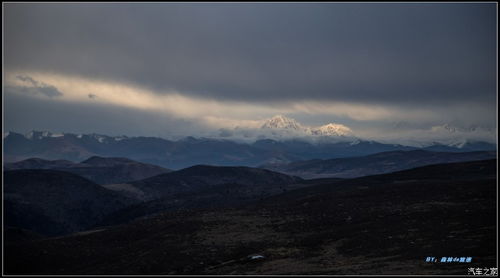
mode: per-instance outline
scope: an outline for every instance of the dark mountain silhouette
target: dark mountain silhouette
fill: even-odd
[[[107,188],[121,192],[129,196],[134,196],[141,200],[149,200],[175,196],[180,194],[195,193],[202,191],[210,191],[216,187],[220,189],[222,185],[236,184],[250,188],[256,186],[251,191],[256,191],[257,186],[262,187],[262,190],[267,191],[265,187],[286,185],[300,182],[302,178],[294,177],[264,169],[245,167],[239,167],[198,165],[181,170],[159,175],[145,179],[126,184],[118,184],[107,186]]]
[[[121,192],[130,193],[125,195],[147,201],[114,212],[104,219],[99,225],[113,225],[127,222],[135,218],[146,216],[168,210],[236,206],[261,200],[267,197],[310,185],[299,178],[278,173],[263,169],[244,167],[222,167],[199,165],[135,182],[131,184],[113,185],[106,187]]]
[[[305,178],[320,178],[329,177],[350,178],[371,175],[393,172],[401,170],[413,168],[426,165],[477,160],[491,159],[496,157],[495,151],[453,153],[447,152],[435,152],[420,150],[414,150],[410,151],[400,151],[384,152],[366,156],[323,160],[319,159],[303,161],[299,161],[286,164],[273,164],[263,165],[260,167],[280,172]]]
[[[27,169],[50,169],[63,171],[73,173],[79,175],[99,184],[108,184],[129,182],[146,178],[172,171],[155,165],[137,162],[126,158],[102,157],[94,156],[79,163],[75,163],[64,160],[57,160],[53,161],[36,158],[29,159],[18,162],[5,164],[4,170]]]
[[[22,228],[46,235],[59,235],[86,229],[98,222],[106,215],[114,211],[133,204],[134,200],[126,198],[118,194],[77,175],[67,172],[51,170],[36,170],[13,170],[4,172],[4,225]]]
[[[39,158],[32,158],[13,163],[7,163],[4,165],[4,169],[7,170],[33,169],[45,169],[66,168],[75,165],[75,163],[71,161],[65,160],[47,160]]]

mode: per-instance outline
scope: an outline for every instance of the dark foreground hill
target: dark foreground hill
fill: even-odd
[[[94,156],[79,163],[75,163],[67,160],[46,160],[38,158],[32,158],[17,162],[12,163],[8,163],[4,166],[4,170],[32,169],[49,169],[63,171],[73,173],[79,175],[99,184],[110,184],[128,182],[139,180],[172,171],[155,165],[139,162],[125,158],[115,157],[102,157]]]
[[[135,200],[129,199],[77,175],[65,172],[52,170],[15,170],[4,172],[4,226],[24,228],[45,235],[59,235],[86,229],[94,225],[111,212],[133,204]]]
[[[263,169],[244,167],[223,167],[200,165],[157,176],[128,184],[107,185],[106,187],[120,192],[126,196],[138,198],[145,201],[115,212],[104,219],[100,224],[105,225],[124,223],[138,217],[146,216],[163,211],[169,210],[203,208],[226,207],[241,205],[261,200],[267,197],[310,185],[300,178],[282,174]]]
[[[147,194],[155,196],[165,196],[180,193],[197,191],[201,189],[205,189],[210,186],[226,184],[255,185],[267,186],[268,185],[283,185],[300,182],[302,179],[264,169],[245,167],[226,167],[202,165],[197,165],[181,170],[157,176],[134,182],[131,184]]]
[[[70,167],[76,164],[74,162],[66,160],[47,160],[39,158],[31,158],[16,162],[8,163],[4,164],[4,170],[11,170],[32,169],[48,169],[65,168]]]
[[[413,150],[409,151],[397,151],[385,152],[364,156],[323,160],[319,159],[293,162],[286,164],[267,164],[260,167],[308,179],[313,178],[329,178],[333,177],[346,178],[350,178],[387,173],[428,165],[478,160],[491,159],[496,158],[496,151],[490,151],[464,152],[459,153],[447,152],[439,152],[419,150]]]
[[[264,169],[245,167],[239,167],[198,165],[172,172],[125,184],[121,184],[107,185],[106,187],[131,197],[134,197],[140,200],[151,200],[160,198],[176,196],[180,194],[195,193],[202,191],[208,191],[217,186],[233,184],[237,184],[243,186],[260,186],[263,190],[267,186],[281,186],[302,181],[302,179]]]
[[[496,267],[496,160],[482,161],[428,166],[395,173],[328,183],[287,192],[247,206],[221,209],[183,210],[167,212],[154,217],[141,219],[125,225],[108,227],[68,237],[7,243],[5,249],[5,274],[235,274],[416,274],[468,274],[468,268]],[[439,262],[444,257],[471,257],[471,262]],[[437,262],[426,262],[426,257],[436,257]]]
[[[300,178],[262,169],[246,167],[227,167],[198,165],[181,170],[160,175],[128,184],[120,184],[106,185],[105,187],[116,191],[131,198],[135,198],[143,202],[121,209],[104,218],[98,225],[112,225],[124,223],[136,218],[151,215],[162,211],[184,209],[226,207],[241,205],[261,200],[267,197],[310,185],[306,183]]]

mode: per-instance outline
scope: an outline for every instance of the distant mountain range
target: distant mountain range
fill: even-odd
[[[238,142],[233,140],[188,137],[175,141],[154,137],[145,137],[109,136],[97,134],[54,134],[49,132],[33,131],[26,135],[12,132],[7,133],[4,138],[4,162],[14,162],[34,157],[51,160],[66,160],[77,162],[87,159],[93,156],[116,157],[124,157],[144,163],[149,163],[172,169],[180,169],[199,164],[204,164],[224,166],[249,166],[253,167],[265,164],[286,163],[303,160],[318,159],[328,159],[367,155],[381,152],[394,151],[405,151],[417,149],[452,152],[487,151],[496,150],[496,145],[484,142],[466,142],[462,144],[449,146],[437,143],[421,148],[363,140],[353,137],[343,135],[335,136],[319,136],[317,141],[313,142],[296,138],[279,140],[267,139],[262,139],[249,143]],[[341,134],[342,127],[327,125],[314,132],[322,133],[319,130],[332,130],[331,134]],[[282,119],[274,124],[279,128],[282,123],[292,127],[297,126]],[[341,140],[324,140],[320,138],[341,138]],[[273,131],[281,129],[270,129]]]
[[[32,158],[12,163],[7,163],[3,166],[5,170],[31,169],[47,169],[58,170],[73,173],[79,175],[99,184],[109,184],[129,182],[146,178],[161,174],[170,172],[171,170],[154,165],[142,163],[125,158],[107,158],[94,156],[79,163],[75,163],[67,160],[57,160],[51,161],[38,158]]]
[[[344,178],[352,178],[370,175],[388,173],[418,167],[427,165],[436,164],[479,160],[492,159],[496,158],[497,153],[494,151],[470,152],[455,153],[445,152],[436,152],[420,150],[415,150],[411,151],[399,151],[383,152],[366,156],[321,160],[321,159],[302,161],[298,161],[284,164],[271,164],[263,165],[260,167],[276,171],[309,179],[314,178],[329,178],[333,177]]]

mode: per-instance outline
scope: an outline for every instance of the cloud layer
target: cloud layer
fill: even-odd
[[[87,121],[96,123],[96,127],[102,125],[102,121],[116,121],[113,116],[107,117],[94,115],[96,107],[100,115],[107,110],[111,116],[116,111],[128,111],[120,121],[138,124],[129,126],[130,131],[107,129],[106,132],[134,135],[146,135],[135,130],[148,130],[153,134],[160,134],[167,137],[186,135],[210,136],[223,130],[222,135],[229,137],[228,132],[237,137],[255,137],[251,130],[260,128],[268,118],[277,114],[284,114],[292,116],[300,120],[305,119],[307,124],[319,126],[333,122],[349,125],[355,134],[364,138],[393,139],[400,137],[431,138],[437,135],[441,138],[451,134],[433,131],[431,127],[451,123],[464,127],[477,126],[478,122],[495,120],[487,118],[494,114],[484,109],[483,105],[470,103],[465,106],[449,106],[442,109],[435,108],[408,107],[404,109],[400,107],[387,105],[374,105],[328,101],[286,101],[269,103],[242,101],[221,101],[190,96],[174,91],[160,93],[131,84],[115,83],[62,75],[31,73],[23,75],[15,73],[6,75],[6,85],[5,96],[9,97],[6,101],[12,105],[21,106],[16,109],[7,109],[6,126],[12,126],[13,118],[22,118],[17,115],[26,111],[29,117],[34,111],[27,107],[23,109],[22,103],[27,101],[40,107],[59,106],[73,107],[70,113],[84,114]],[[44,120],[52,125],[69,120],[66,114],[59,118],[47,117],[45,113],[41,113],[36,116],[38,122]],[[36,91],[42,88],[51,88],[57,92],[61,91],[56,99],[46,94],[31,94],[26,92]],[[153,118],[162,119],[168,118],[168,124],[150,125],[158,120],[139,122],[133,118],[142,118],[143,114]],[[307,123],[308,116],[314,118],[323,117],[324,121]],[[29,127],[30,122],[27,117],[24,126]],[[184,122],[183,127],[179,126],[175,121]],[[394,119],[398,119],[400,124],[394,124]],[[472,113],[464,114],[465,109]],[[71,122],[78,126],[80,122]],[[491,142],[492,134],[488,133]],[[169,131],[161,131],[163,127]]]
[[[139,133],[200,135],[217,129],[251,128],[260,126],[265,119],[277,114],[290,116],[308,125],[318,126],[331,122],[338,122],[367,137],[379,138],[389,134],[393,137],[430,132],[433,127],[448,123],[463,128],[474,126],[496,128],[496,5],[492,3],[374,3],[125,3],[6,3],[4,14],[4,53],[6,112],[5,124],[13,129],[38,128],[42,126],[67,127],[72,125],[67,116],[55,117],[52,112],[34,114],[47,109],[66,111],[66,107],[72,107],[73,113],[84,115],[88,126],[104,127],[102,120],[114,121],[119,113],[125,122],[136,123],[107,131],[134,135]],[[406,123],[404,129],[393,127],[397,121]],[[37,109],[28,109],[37,103]]]
[[[231,100],[308,99],[353,102],[365,101],[380,102],[443,103],[474,100],[493,100],[495,88],[496,22],[496,8],[494,3],[467,4],[463,3],[429,4],[373,4],[303,3],[271,4],[267,3],[147,4],[138,5],[132,3],[110,4],[26,4],[8,3],[5,12],[5,64],[8,69],[26,69],[67,73],[101,79],[132,82],[162,91],[176,90],[192,96]]]

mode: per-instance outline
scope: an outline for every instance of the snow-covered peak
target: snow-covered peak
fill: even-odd
[[[344,125],[335,123],[331,123],[317,127],[304,125],[301,124],[295,120],[281,115],[277,115],[265,121],[260,130],[267,133],[261,135],[262,138],[277,138],[281,139],[286,138],[307,138],[315,140],[334,139],[346,139],[346,137],[354,137],[352,130],[348,127]],[[253,132],[259,133],[259,131],[255,131]]]
[[[313,135],[327,136],[347,136],[352,135],[352,130],[346,126],[341,124],[330,123],[316,128],[311,129],[311,131]]]
[[[286,129],[299,130],[303,129],[301,125],[296,121],[294,119],[288,118],[282,115],[277,115],[269,119],[263,124],[261,128],[268,129]]]

